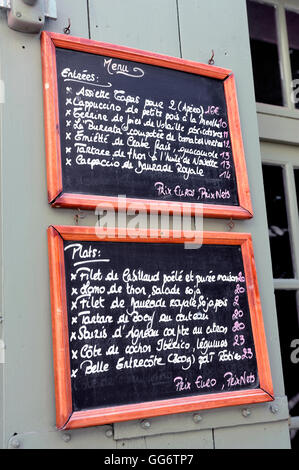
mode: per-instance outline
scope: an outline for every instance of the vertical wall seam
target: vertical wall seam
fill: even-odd
[[[178,4],[179,0],[176,0],[177,19],[178,32],[179,48],[179,50],[181,59],[183,57],[182,52],[181,34],[180,25],[179,9],[179,5]]]
[[[3,90],[2,88],[3,95],[0,100],[0,231],[0,260],[1,264],[0,277],[0,313],[2,317],[2,322],[1,329],[2,333],[0,337],[1,342],[0,347],[5,348],[4,337],[4,320],[5,322],[4,313],[4,273],[3,268],[4,264],[3,255],[4,251],[3,244],[3,226],[4,228],[3,217],[4,212],[3,209],[3,141],[3,108],[5,100],[5,95],[4,74],[2,77],[2,52],[0,55],[0,79],[3,80]],[[2,428],[0,431],[0,437],[2,434],[2,443],[0,443],[0,448],[4,449],[5,443],[5,368],[5,350],[4,348],[2,358],[3,362],[0,366],[0,384],[1,388],[0,397],[1,422],[0,425]]]
[[[88,31],[88,36],[90,40],[91,38],[91,33],[90,16],[90,11],[89,0],[86,0],[87,4],[87,15]]]

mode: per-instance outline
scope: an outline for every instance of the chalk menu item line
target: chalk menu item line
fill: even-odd
[[[179,238],[177,232],[171,232],[166,239],[160,232],[154,233],[150,230],[140,231],[137,239],[135,231],[117,229],[113,231],[100,229],[92,227],[50,226],[48,230],[48,236],[53,344],[56,407],[56,425],[58,429],[68,429],[106,424],[110,423],[205,409],[264,402],[273,400],[273,389],[265,335],[254,260],[252,243],[250,233],[227,233],[207,232],[203,234],[203,245],[240,247],[242,255],[247,290],[246,294],[248,302],[258,378],[256,388],[245,388],[214,393],[201,393],[162,399],[149,400],[131,403],[118,405],[109,405],[109,397],[105,406],[92,407],[88,409],[74,409],[72,390],[72,377],[78,371],[72,370],[70,341],[73,335],[70,324],[70,315],[67,297],[73,299],[67,291],[65,256],[65,244],[70,243],[75,244],[87,242],[100,242],[101,246],[110,243],[118,245],[124,242],[134,244],[134,251],[138,250],[138,244],[165,244],[171,248],[190,241],[191,233]],[[117,370],[111,379],[117,384],[121,374]],[[101,338],[100,343],[93,343],[98,352],[105,341]],[[77,313],[88,318],[88,310]],[[150,377],[151,373],[147,369],[145,377]],[[106,310],[106,315],[113,315],[113,309],[108,314]],[[101,376],[106,376],[103,368]],[[200,249],[194,251],[200,254]],[[235,325],[242,324],[236,321]]]
[[[205,217],[247,219],[253,216],[241,130],[234,73],[227,69],[149,52],[45,31],[41,35],[45,136],[48,190],[48,201],[54,207],[71,207],[92,210],[98,207],[104,209],[125,210],[130,207],[142,211],[148,212],[157,210],[162,213],[182,214],[184,212],[193,215],[201,214]],[[89,182],[82,192],[78,189],[72,190],[72,185],[65,191],[64,183],[75,166],[73,157],[79,152],[78,147],[71,147],[72,134],[66,126],[70,124],[61,121],[61,103],[57,73],[57,51],[85,53],[117,60],[121,63],[131,63],[135,74],[140,75],[141,66],[160,69],[161,73],[181,73],[189,80],[191,76],[207,79],[223,85],[227,130],[228,140],[214,138],[213,145],[221,146],[222,150],[205,152],[214,158],[202,158],[200,163],[193,164],[194,158],[187,154],[179,154],[176,149],[160,151],[160,159],[180,162],[161,165],[165,168],[160,172],[151,168],[160,166],[150,161],[150,169],[146,169],[147,161],[136,169],[127,169],[132,163],[127,154],[125,164],[123,162],[124,158],[111,158],[112,153],[109,154],[109,165],[112,160],[126,169],[118,169],[117,178],[110,168],[101,168],[102,178],[96,178],[95,187],[102,189],[109,178],[119,182],[125,176],[127,183],[122,183],[118,194],[110,194],[108,188],[104,194],[89,192],[90,176],[99,171],[97,167],[84,174],[82,168],[87,172],[84,155],[80,155],[80,165],[76,167],[80,181]],[[138,196],[128,194],[132,185],[132,176],[139,184]],[[194,143],[183,151],[191,152],[191,156],[197,155],[198,148]],[[194,132],[199,132],[198,127],[187,137],[182,135],[182,139],[192,140]],[[65,85],[64,93],[74,93],[71,86],[67,91],[67,84],[74,83],[74,79]],[[131,80],[129,72],[116,75]],[[213,165],[217,165],[217,178],[211,173]],[[150,175],[151,189],[147,188],[143,195],[143,190],[149,179]],[[171,143],[167,148],[166,139],[162,140],[162,149],[171,148]],[[216,133],[217,127],[207,127],[208,131]],[[81,125],[87,127],[86,120],[79,118]],[[204,141],[204,136],[200,139],[195,136],[193,142]],[[141,145],[142,139],[135,139],[135,145]],[[236,194],[227,201],[230,190]],[[215,116],[209,115],[207,122],[211,123]],[[127,194],[125,202],[117,196]],[[181,134],[177,131],[171,131],[172,137]],[[137,153],[137,149],[131,147],[132,155]],[[192,120],[192,113],[187,112],[186,116]],[[191,176],[195,174],[202,175],[206,171],[208,176]],[[208,187],[212,180],[216,184],[212,187]],[[136,176],[137,170],[145,174],[138,174],[138,182]],[[165,121],[163,125],[170,125],[170,121]],[[104,144],[100,143],[98,149],[103,148]],[[105,91],[111,88],[97,88]],[[126,110],[122,109],[124,115],[128,110],[128,105]],[[185,177],[184,171],[191,171]],[[153,183],[156,174],[158,182]],[[100,156],[96,163],[102,162]],[[188,134],[192,127],[189,123]],[[218,156],[223,150],[223,157]],[[110,82],[102,85],[110,86]],[[156,144],[159,139],[153,139]],[[66,149],[65,144],[71,145]],[[71,153],[65,155],[66,150]],[[148,154],[153,153],[147,149]],[[121,147],[116,151],[121,152]]]

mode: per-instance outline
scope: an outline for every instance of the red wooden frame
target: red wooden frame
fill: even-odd
[[[166,213],[180,214],[185,210],[194,215],[197,208],[201,205],[205,217],[245,219],[253,217],[240,124],[234,76],[230,70],[195,62],[110,44],[43,31],[41,37],[45,133],[48,187],[48,201],[55,207],[70,207],[94,210],[100,203],[102,208],[118,210],[118,198],[67,193],[63,192],[62,178],[58,98],[56,66],[56,47],[140,62],[150,64],[214,78],[224,81],[224,90],[226,99],[231,142],[236,175],[239,206],[173,202],[128,198],[123,209],[127,209],[132,202],[135,208],[144,211],[156,210]]]
[[[137,232],[123,229],[109,230],[97,229],[93,227],[63,226],[49,226],[48,231],[48,236],[52,317],[54,365],[56,408],[56,424],[58,429],[68,429],[98,425],[175,413],[188,412],[197,410],[253,403],[265,402],[273,400],[273,389],[269,362],[256,274],[251,235],[246,233],[235,233],[203,232],[203,244],[241,245],[251,320],[257,363],[260,387],[256,389],[252,389],[172,399],[72,412],[72,406],[69,349],[64,257],[63,240],[90,241],[99,241],[99,230],[101,236],[100,241],[167,243],[179,243],[190,242],[191,232],[180,238],[176,232],[172,231],[167,239],[159,232],[154,234],[149,230],[139,231],[139,238],[135,238]]]

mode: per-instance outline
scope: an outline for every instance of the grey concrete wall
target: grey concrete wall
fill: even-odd
[[[58,21],[47,20],[45,29],[62,33],[71,18],[71,35],[143,49],[207,63],[213,49],[215,53],[215,65],[232,69],[235,73],[243,136],[254,214],[253,220],[236,222],[233,230],[252,234],[276,403],[278,411],[274,414],[269,404],[249,405],[250,414],[245,417],[240,407],[203,411],[200,423],[194,422],[192,413],[150,419],[151,426],[145,431],[137,421],[77,430],[67,433],[56,430],[49,283],[46,228],[51,224],[75,224],[75,211],[49,208],[47,200],[40,49],[39,35],[24,34],[8,29],[5,12],[0,14],[0,62],[1,78],[5,85],[5,102],[1,106],[1,204],[3,276],[2,285],[3,336],[5,343],[5,363],[1,367],[3,374],[3,448],[12,447],[15,438],[21,448],[103,448],[107,449],[160,448],[289,448],[287,401],[284,392],[278,337],[261,169],[260,152],[250,56],[245,0],[109,0],[58,0]],[[205,220],[204,228],[209,230],[229,231],[228,220]],[[95,216],[91,212],[79,221],[80,225],[95,225]]]

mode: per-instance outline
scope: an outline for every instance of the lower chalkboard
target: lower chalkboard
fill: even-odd
[[[68,349],[65,354],[69,365],[69,381],[72,413],[84,410],[102,410],[126,406],[166,401],[205,398],[247,392],[253,393],[262,389],[255,334],[257,322],[252,301],[252,279],[248,279],[248,261],[246,253],[242,248],[243,241],[236,243],[229,240],[216,244],[215,239],[205,240],[199,249],[186,249],[184,243],[163,242],[148,240],[142,241],[99,239],[94,235],[90,240],[73,235],[60,240],[60,261],[64,267],[63,286],[66,308],[65,321]]]

